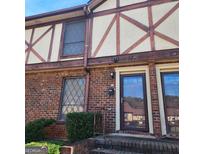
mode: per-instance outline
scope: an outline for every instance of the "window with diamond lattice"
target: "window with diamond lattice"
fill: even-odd
[[[66,114],[72,112],[82,112],[84,111],[85,99],[85,79],[83,78],[74,78],[70,79],[65,79],[64,81],[64,85],[63,89],[62,100],[61,116],[61,120],[65,120]]]

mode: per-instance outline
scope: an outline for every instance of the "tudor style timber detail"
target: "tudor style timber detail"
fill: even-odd
[[[149,6],[157,5],[171,2],[177,1],[179,0],[150,0],[152,1],[148,0],[143,2],[138,3],[134,3],[130,5],[120,6],[122,7],[117,8],[109,9],[102,11],[96,12],[94,13],[94,17],[103,16],[119,12],[127,11],[130,10],[137,9]]]
[[[116,0],[116,8],[102,11],[98,12],[91,12],[87,15],[86,20],[88,20],[89,30],[86,30],[86,35],[87,42],[82,56],[76,56],[62,57],[62,44],[64,36],[64,25],[65,19],[61,22],[55,22],[49,25],[43,25],[43,27],[48,27],[48,29],[30,44],[29,40],[25,40],[26,50],[25,48],[26,56],[26,64],[39,63],[69,60],[85,59],[84,61],[86,67],[86,59],[90,57],[94,58],[97,57],[126,54],[151,51],[157,50],[161,50],[174,48],[178,48],[179,46],[178,36],[172,37],[176,34],[170,34],[170,28],[166,27],[167,22],[168,18],[176,18],[176,11],[178,11],[179,4],[178,1],[163,0],[149,1],[145,1],[134,4],[120,6],[120,0]],[[48,32],[50,36],[49,51],[43,51],[39,52],[35,47],[43,39],[48,35]],[[108,25],[105,24],[104,28],[99,36],[95,35],[96,31],[98,27],[95,20],[99,21],[103,19],[109,21],[108,16],[113,15]],[[59,50],[58,55],[52,50],[53,46],[58,46],[59,43]],[[58,42],[55,41],[56,34],[61,35],[61,40]],[[35,33],[41,27],[37,26],[26,30],[30,30],[34,29]],[[58,33],[55,33],[55,29],[56,25],[61,25],[61,27],[58,31]],[[165,4],[168,10],[163,10],[158,13],[158,12],[162,6],[162,9]],[[121,40],[125,37],[129,37],[130,40],[128,42]],[[67,21],[81,19],[86,17],[75,17],[77,18],[67,20]],[[35,58],[34,62],[30,62],[31,53],[34,60]],[[137,14],[145,14],[141,17]],[[129,33],[133,29],[133,34]],[[134,30],[133,26],[137,27]],[[147,20],[148,24],[144,21]],[[171,29],[174,25],[171,25]],[[96,42],[96,37],[98,38]],[[159,17],[155,16],[158,15]]]
[[[36,38],[34,41],[34,36],[36,32],[36,28],[33,28],[31,34],[30,38],[30,42],[25,41],[25,43],[28,47],[25,51],[29,53],[27,53],[26,62],[24,63],[28,64],[29,62],[30,53],[33,53],[35,57],[39,60],[41,60],[38,62],[50,62],[52,51],[54,35],[55,29],[55,25],[51,25],[47,30],[43,32],[40,36],[36,36]],[[39,52],[36,48],[35,50],[36,45],[47,35],[51,30],[51,35],[49,39],[48,45],[49,45],[48,49],[48,53],[47,58],[43,57]]]
[[[120,50],[120,13],[117,13],[116,20],[116,55],[119,55],[121,51]]]
[[[50,62],[52,52],[53,42],[55,29],[55,26],[53,26],[52,31],[50,44],[48,57],[47,61]]]
[[[63,22],[62,25],[61,33],[60,44],[58,55],[58,61],[60,61],[63,49],[63,42],[65,30],[65,22]]]
[[[179,3],[178,3],[170,10],[159,20],[152,26],[155,28],[156,28],[164,21],[173,13],[179,8]]]
[[[93,56],[91,57],[96,57],[97,54],[102,46],[110,31],[112,27],[116,20],[117,16],[118,15],[115,15],[107,28],[101,40],[100,41],[100,42],[94,52]]]
[[[149,26],[149,30],[150,40],[151,50],[155,50],[155,44],[154,35],[153,20],[152,10],[152,6],[148,6],[148,16]]]
[[[149,31],[149,28],[143,24],[133,19],[128,16],[124,15],[126,14],[120,13],[120,17],[131,23],[139,28],[144,31],[147,32]]]
[[[126,54],[131,53],[129,52],[138,46],[146,39],[150,36],[149,35],[148,33],[146,34],[138,40],[131,46],[122,53],[124,54]]]
[[[136,9],[129,9],[129,11],[125,10],[119,10],[118,12],[114,13],[114,16],[107,27],[101,39],[96,47],[96,49],[93,49],[92,54],[93,52],[92,57],[106,56],[109,51],[105,51],[107,52],[103,54],[104,50],[102,49],[105,45],[106,39],[110,39],[107,37],[111,35],[116,35],[116,49],[114,48],[109,48],[109,50],[114,51],[116,50],[116,55],[133,53],[136,52],[155,51],[153,50],[167,49],[179,47],[179,43],[178,39],[170,37],[170,36],[165,33],[171,29],[167,29],[163,27],[163,23],[167,21],[170,16],[178,10],[179,4],[177,1],[171,2],[166,1],[162,2],[163,1],[157,1],[157,4],[153,3],[153,1],[149,1],[146,6],[141,7]],[[140,36],[137,40],[128,46],[127,47],[127,48],[123,50],[122,48],[123,42],[125,45],[124,41],[121,41],[121,36],[123,32],[124,31],[128,31],[129,26],[127,29],[122,29],[123,26],[121,22],[125,25],[130,24],[136,26],[136,30],[141,33],[144,32],[144,34]],[[148,25],[147,25],[141,21],[143,19],[138,19],[134,15],[134,11],[142,11],[142,9],[147,9],[147,12],[144,11],[144,14],[147,14],[147,17]],[[169,10],[165,12],[160,12],[161,16],[157,17],[155,12],[159,10],[153,7],[159,7],[162,5],[169,5],[170,10]],[[151,44],[146,46],[150,46],[150,50],[144,50],[140,51],[139,47],[143,45],[144,46],[146,45],[142,44],[147,42],[145,42],[149,37],[149,44]],[[94,14],[94,19],[98,18],[98,20],[103,17],[104,19],[105,17],[102,10],[101,12],[96,12],[98,13],[97,17],[95,12]],[[116,30],[115,34],[111,34],[111,31],[112,27],[116,22]],[[160,47],[161,40],[168,44],[164,47]],[[157,28],[161,25],[162,25],[163,31]],[[95,27],[98,25],[94,24],[93,26]],[[102,13],[102,16],[100,16],[100,13]],[[164,29],[166,29],[166,32],[164,32]],[[176,4],[173,6],[171,5]],[[155,19],[156,21],[152,20]],[[141,31],[138,30],[140,29]],[[157,36],[157,41],[156,39]]]
[[[165,119],[163,107],[162,92],[162,86],[160,86],[160,77],[161,67],[174,65],[179,63],[179,41],[178,24],[179,0],[90,0],[87,4],[34,16],[26,18],[25,55],[26,95],[26,122],[41,118],[52,118],[58,120],[59,115],[61,115],[61,91],[63,88],[63,78],[83,77],[83,96],[84,112],[102,112],[104,118],[103,123],[105,129],[104,133],[121,133],[124,135],[137,135],[145,137],[157,138],[167,134],[165,130]],[[143,86],[141,90],[145,95],[133,96],[129,91],[136,92],[131,86],[136,86],[138,91],[141,82]],[[120,78],[129,77],[135,74],[134,79],[137,79],[138,84],[130,80],[132,84],[125,82],[120,82]],[[126,122],[132,127],[137,124],[139,128],[148,128],[145,133],[145,129],[121,129]],[[123,97],[131,97],[125,101],[131,101],[128,107],[130,109],[125,111]],[[145,105],[143,108],[149,113],[140,113],[136,110],[141,107],[142,99]],[[126,96],[122,93],[126,91],[130,93]],[[61,134],[56,136],[65,137],[65,133]],[[130,90],[121,90],[126,87]],[[74,101],[68,100],[72,105]],[[134,104],[139,104],[140,106],[132,106]],[[56,126],[52,132],[58,129]],[[144,121],[144,114],[146,119]]]
[[[161,33],[160,32],[154,31],[154,34],[159,37],[177,46],[179,46],[179,42]]]
[[[116,8],[119,8],[120,6],[120,1],[122,0],[116,0]]]
[[[27,41],[26,43],[28,47],[26,50],[27,54],[26,59],[26,63],[25,61],[26,65],[28,63],[28,59],[31,51],[30,51],[33,38],[34,33],[34,29],[32,29],[30,40],[29,44]]]
[[[88,58],[88,62],[87,66],[88,70],[89,68],[102,67],[115,65],[120,66],[126,66],[130,64],[131,66],[134,62],[135,66],[137,63],[138,65],[143,64],[148,64],[149,62],[164,63],[168,61],[169,62],[178,62],[179,54],[179,49],[168,49],[170,50],[153,51],[140,53],[126,54],[121,55],[117,56],[118,58],[118,62],[116,63],[113,62],[113,58],[117,57],[115,56],[104,57],[92,58]],[[84,61],[79,59],[80,60],[62,61],[49,63],[29,64],[26,65],[26,70],[29,74],[29,72],[42,71],[47,71],[62,70],[66,69],[70,70],[75,69],[83,69],[84,67]]]

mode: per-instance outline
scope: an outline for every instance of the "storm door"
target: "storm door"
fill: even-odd
[[[141,73],[139,74],[125,75],[121,75],[120,78],[120,85],[121,89],[120,93],[121,97],[120,109],[121,115],[121,122],[120,127],[121,125],[121,130],[130,130],[143,131],[147,131],[149,130],[148,121],[148,117],[146,93],[146,85],[145,74]]]

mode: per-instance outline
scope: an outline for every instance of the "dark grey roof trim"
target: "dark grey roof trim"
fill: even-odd
[[[86,4],[81,5],[77,6],[64,9],[56,10],[58,11],[53,11],[49,12],[36,15],[26,17],[25,20],[27,21],[35,19],[40,18],[51,16],[57,15],[65,13],[68,13],[74,11],[83,10],[84,7],[88,5]]]

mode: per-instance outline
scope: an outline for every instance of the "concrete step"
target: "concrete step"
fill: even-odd
[[[103,136],[101,137],[94,138],[93,143],[94,141],[94,147],[91,149],[100,149],[121,151],[126,152],[130,152],[146,154],[178,154],[179,152],[179,148],[178,141],[158,139],[149,139],[145,138],[145,139],[140,138],[120,137]]]
[[[143,153],[129,152],[121,151],[113,149],[104,149],[96,148],[98,149],[92,149],[94,150],[90,151],[90,154],[143,154]]]

